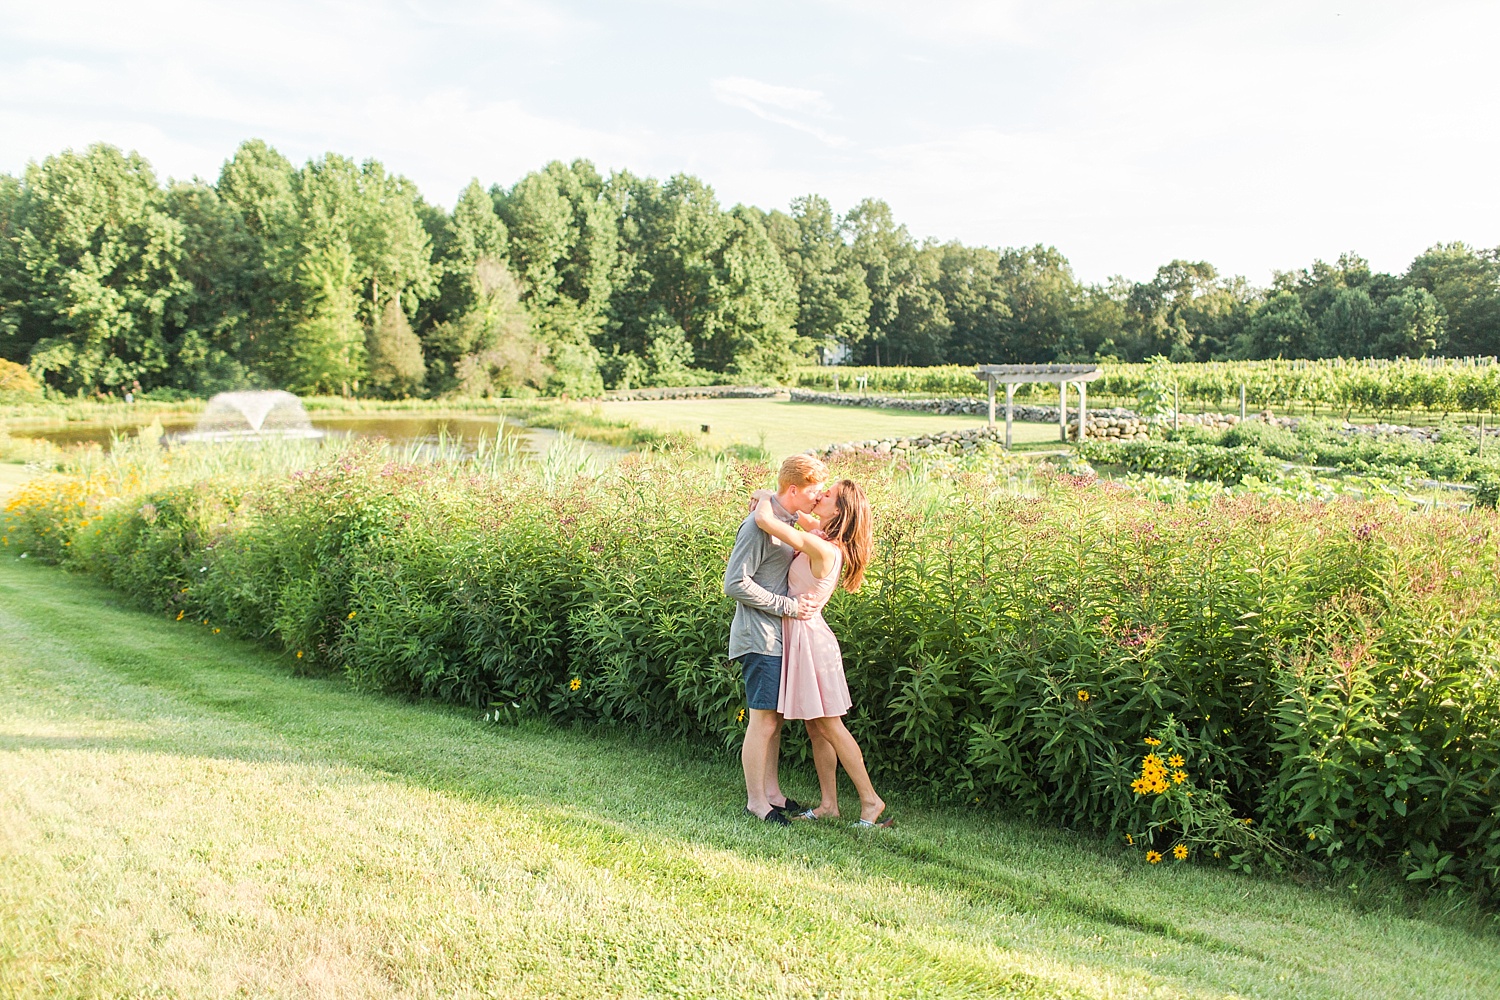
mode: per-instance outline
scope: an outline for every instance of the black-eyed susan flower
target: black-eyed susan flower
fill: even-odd
[[[1135,841],[1132,834],[1126,832],[1125,839],[1128,846],[1134,846]]]
[[[1176,844],[1173,849],[1173,857],[1180,861],[1185,860],[1188,856],[1188,848],[1183,844]]]
[[[302,650],[297,650],[295,654],[296,658],[301,659],[304,655]]]
[[[351,620],[355,618],[357,614],[357,611],[350,611],[346,617],[346,620]]]
[[[176,618],[177,621],[181,621],[185,615],[185,610],[180,610]]]
[[[1151,736],[1149,736],[1144,739],[1145,744],[1152,747],[1156,747],[1161,745],[1162,740]]]
[[[219,634],[221,630],[217,627],[216,627],[212,629],[212,633],[215,634]]]
[[[1160,852],[1153,850],[1149,850],[1146,854],[1146,859],[1149,863],[1154,865],[1160,863],[1164,857]]]
[[[743,708],[741,708],[738,713],[737,718],[737,722],[742,723],[745,721],[746,714],[746,710]]]
[[[1185,782],[1187,778],[1187,775],[1185,771],[1179,769],[1173,772],[1171,776],[1172,780],[1175,784],[1181,784]]]
[[[575,677],[570,680],[568,687],[569,686],[570,691],[578,691],[581,687],[581,678]]]
[[[1173,754],[1168,760],[1168,765],[1173,768],[1182,769],[1185,765],[1185,759],[1179,754]]]
[[[1084,689],[1077,690],[1077,700],[1082,703],[1087,703],[1091,697],[1090,693]]]

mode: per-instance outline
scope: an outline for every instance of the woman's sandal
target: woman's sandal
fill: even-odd
[[[806,808],[799,812],[786,814],[789,819],[795,821],[817,821],[821,819],[813,808]]]
[[[850,824],[851,828],[862,829],[889,829],[893,827],[895,821],[891,818],[879,819],[875,821],[871,821],[862,818]]]
[[[801,814],[809,808],[804,806],[791,797],[787,797],[781,806],[772,805],[773,810],[786,814]]]

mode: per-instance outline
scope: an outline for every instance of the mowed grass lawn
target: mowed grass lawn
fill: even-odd
[[[908,436],[980,427],[987,423],[984,417],[939,415],[905,410],[834,406],[769,399],[713,399],[705,400],[620,401],[598,404],[603,416],[659,429],[684,431],[701,438],[713,449],[735,444],[762,444],[775,459],[840,442]],[[1056,424],[1013,424],[1013,445],[1047,442],[1061,446]],[[707,436],[700,433],[704,424],[711,428]]]
[[[296,678],[285,659],[223,636],[120,606],[112,594],[58,570],[0,559],[0,997],[1285,997],[1495,997],[1500,951],[1489,934],[1374,907],[1363,913],[1337,893],[1182,864],[1156,867],[1090,839],[969,812],[927,809],[890,793],[900,828],[870,835],[831,822],[776,829],[744,819],[735,760],[613,733],[485,726],[471,713],[359,694],[337,680]],[[793,775],[792,792],[811,792],[810,778]]]

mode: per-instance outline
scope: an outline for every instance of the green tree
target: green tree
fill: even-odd
[[[624,208],[620,227],[624,274],[614,301],[611,343],[617,359],[629,354],[641,359],[663,326],[662,316],[680,329],[698,364],[711,371],[751,377],[777,378],[807,354],[795,335],[796,293],[793,281],[755,211],[743,208],[722,212],[711,189],[696,178],[679,174],[663,184],[622,173],[611,180],[615,200]]]
[[[173,355],[167,381],[174,387],[200,395],[244,387],[258,381],[247,362],[254,333],[253,310],[265,269],[258,238],[247,229],[242,217],[207,184],[194,182],[172,184],[166,192],[165,209],[182,227],[183,237],[179,273],[184,286],[167,311],[166,326]]]
[[[1017,363],[1032,359],[1025,345],[1012,342],[1012,312],[1006,301],[1006,289],[1000,275],[1000,253],[987,248],[971,248],[955,241],[942,246],[940,253],[937,287],[943,299],[952,328],[946,360],[962,364]]]
[[[298,263],[303,253],[295,188],[296,171],[288,160],[260,139],[244,142],[224,165],[215,186],[220,201],[238,217],[249,242],[247,265],[237,284],[243,311],[241,327],[245,345],[240,360],[272,377],[281,366],[289,328],[298,321],[302,292],[298,277]]]
[[[870,296],[863,270],[855,261],[830,203],[819,195],[807,195],[792,200],[790,216],[779,211],[770,213],[759,219],[795,283],[797,299],[796,330],[799,336],[825,350],[859,343],[869,333]]]
[[[599,354],[619,261],[619,243],[615,206],[605,194],[605,183],[589,161],[578,160],[569,165],[555,161],[521,179],[511,190],[491,189],[496,211],[509,230],[509,261],[521,284],[522,300],[531,313],[538,336],[548,345],[554,376],[550,391],[570,394],[591,392],[601,385],[598,374]]]
[[[30,342],[22,343],[25,286],[16,252],[17,234],[17,216],[22,203],[23,188],[19,179],[9,174],[0,174],[0,358],[23,363],[29,358]]]
[[[1205,360],[1227,352],[1234,339],[1243,332],[1249,317],[1252,294],[1243,279],[1222,279],[1210,263],[1175,260],[1159,268],[1152,282],[1134,284],[1126,299],[1121,341],[1131,359],[1162,355],[1175,362]]]
[[[1463,243],[1436,244],[1416,258],[1407,270],[1406,284],[1432,293],[1446,318],[1447,352],[1457,356],[1500,355],[1500,249],[1476,250]]]
[[[299,266],[306,312],[290,332],[283,375],[286,386],[298,393],[349,393],[356,390],[365,369],[365,337],[357,315],[358,303],[354,292],[356,265],[353,254],[342,241],[308,249]]]
[[[1374,356],[1417,358],[1442,353],[1447,346],[1448,336],[1446,319],[1442,307],[1434,295],[1421,287],[1412,287],[1388,298],[1382,308],[1380,332],[1371,352]]]
[[[366,342],[368,361],[368,380],[370,385],[390,396],[400,398],[418,394],[424,382],[425,370],[422,347],[410,324],[398,298],[388,299],[377,322],[372,326]]]
[[[1374,345],[1381,332],[1383,317],[1366,288],[1341,288],[1317,321],[1318,331],[1314,355],[1318,357],[1369,357],[1377,353]]]
[[[188,290],[179,273],[184,235],[182,225],[166,211],[164,196],[148,163],[136,153],[126,154],[111,146],[96,143],[80,155],[69,150],[28,167],[21,189],[10,188],[7,263],[10,269],[3,320],[7,352],[27,354],[32,372],[66,391],[118,388],[139,380],[148,388],[165,382],[173,354],[166,321],[175,299]]]
[[[493,201],[476,179],[471,181],[458,198],[452,216],[445,220],[437,249],[438,293],[430,306],[433,323],[440,323],[465,315],[474,305],[477,287],[474,281],[475,268],[481,259],[498,262],[507,260],[509,239],[506,227],[495,211]]]
[[[1074,349],[1079,339],[1076,318],[1081,291],[1067,258],[1054,248],[1039,244],[1028,248],[1008,248],[999,252],[998,279],[1004,290],[1004,299],[1012,315],[1003,325],[1006,348],[1011,356],[1022,362],[1044,362],[1053,360],[1061,351]]]
[[[936,285],[939,273],[939,251],[934,247],[919,249],[903,225],[896,225],[886,202],[868,198],[854,207],[843,219],[843,229],[850,239],[852,260],[863,270],[871,302],[868,338],[856,350],[856,359],[877,364],[928,364],[946,356],[946,344],[952,327]]]
[[[378,304],[391,295],[411,295],[414,300],[431,296],[435,283],[430,241],[422,216],[420,195],[408,179],[387,174],[379,161],[368,160],[357,167],[352,160],[330,153],[320,160],[310,162],[296,174],[293,188],[298,210],[298,245],[305,250],[344,244],[351,257],[351,288],[359,297],[360,319],[371,324],[378,316]]]
[[[1314,329],[1312,321],[1296,292],[1280,290],[1270,297],[1254,314],[1235,344],[1235,357],[1250,359],[1304,358],[1309,356]]]
[[[439,394],[474,397],[535,392],[547,386],[554,370],[547,364],[548,347],[533,334],[531,316],[520,300],[520,285],[502,262],[481,256],[473,271],[473,305],[463,316],[437,324],[427,337],[430,357],[429,386]]]

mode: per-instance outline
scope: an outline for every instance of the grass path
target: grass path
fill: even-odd
[[[827,823],[774,831],[738,817],[738,781],[731,760],[616,735],[481,725],[468,713],[362,695],[335,681],[292,677],[286,661],[234,640],[130,610],[84,579],[0,559],[0,997],[230,996],[905,997],[1493,997],[1500,966],[1495,938],[1378,909],[1363,913],[1331,894],[1189,866],[1152,867],[1081,837],[896,801],[901,829],[872,836]]]
[[[717,449],[732,444],[764,444],[775,459],[816,447],[848,441],[908,436],[978,427],[986,423],[983,417],[960,415],[947,416],[917,411],[834,406],[769,399],[708,399],[704,400],[620,401],[598,404],[598,409],[608,418],[664,430],[677,430],[704,437],[706,445]],[[1016,445],[1039,443],[1060,444],[1056,424],[1015,423],[1012,438]],[[701,436],[700,426],[709,425],[710,434]]]

